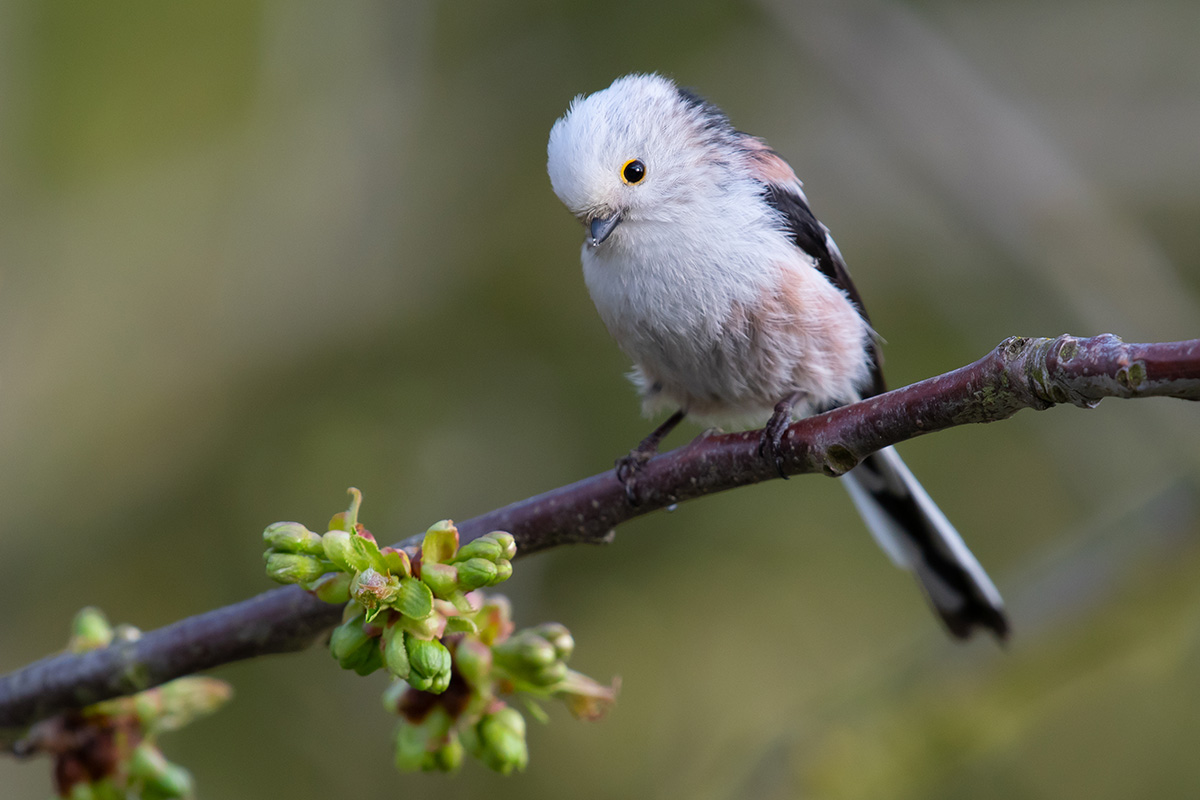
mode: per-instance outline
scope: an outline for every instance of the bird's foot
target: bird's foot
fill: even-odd
[[[761,457],[773,463],[780,477],[786,480],[788,476],[784,468],[784,459],[781,453],[783,439],[791,420],[792,406],[797,398],[793,396],[785,399],[775,406],[774,412],[762,431],[758,450]]]
[[[637,479],[645,464],[657,454],[657,446],[650,448],[640,446],[630,451],[627,455],[615,460],[615,474],[618,481],[622,484],[628,501],[633,505],[639,505],[639,500],[637,494]]]

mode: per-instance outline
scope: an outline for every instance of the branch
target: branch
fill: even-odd
[[[1128,344],[1109,334],[1091,338],[1007,339],[984,358],[968,366],[789,426],[781,450],[786,474],[843,474],[872,452],[914,437],[960,425],[1002,420],[1025,408],[1042,410],[1063,402],[1091,408],[1104,398],[1163,396],[1200,401],[1200,339],[1174,343]],[[102,650],[48,657],[0,678],[0,730],[21,728],[55,713],[152,687],[169,680],[248,657],[306,649],[340,620],[341,608],[320,602],[296,586],[288,586],[151,631],[137,641],[118,643]],[[777,477],[776,469],[759,456],[757,431],[729,434],[708,434],[648,462],[638,480],[639,505],[631,505],[611,470],[462,522],[458,526],[463,543],[495,529],[508,530],[516,537],[519,557],[564,544],[610,542],[615,525],[678,502]],[[415,554],[419,536],[402,543]]]

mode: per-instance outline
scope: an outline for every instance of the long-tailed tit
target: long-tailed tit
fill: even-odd
[[[633,377],[648,415],[664,410],[675,412],[618,465],[618,476],[631,492],[638,470],[685,415],[710,423],[766,423],[759,450],[778,464],[777,448],[791,419],[825,411],[884,391],[878,343],[841,255],[825,227],[815,218],[793,169],[762,140],[734,129],[722,110],[659,75],[629,75],[593,95],[577,97],[549,134],[548,168],[554,192],[588,230],[581,254],[586,285],[607,329],[634,363]],[[874,537],[896,563],[914,572],[932,605],[954,636],[965,638],[979,625],[1004,639],[1009,628],[999,593],[955,530],[891,447],[870,456],[842,479]]]

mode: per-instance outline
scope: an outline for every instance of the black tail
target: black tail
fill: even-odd
[[[876,540],[897,565],[913,572],[934,609],[954,636],[968,639],[976,626],[989,629],[1000,641],[1008,637],[1009,625],[999,593],[955,529],[917,481],[894,450],[889,447],[870,456],[844,476],[843,482]]]

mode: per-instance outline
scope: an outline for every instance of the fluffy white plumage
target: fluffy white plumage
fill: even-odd
[[[764,423],[782,397],[798,392],[797,415],[857,399],[859,388],[869,380],[868,325],[843,292],[818,273],[813,258],[790,241],[778,212],[762,200],[763,180],[773,171],[802,199],[802,188],[789,167],[757,140],[738,133],[708,104],[685,102],[672,82],[655,75],[635,75],[620,79],[607,89],[577,100],[551,131],[548,163],[553,189],[568,208],[585,222],[619,213],[621,222],[601,246],[584,243],[582,259],[588,290],[610,332],[633,362],[646,413],[682,407],[695,418],[714,424]],[[621,181],[621,167],[632,157],[647,164],[645,179],[633,186]]]
[[[842,405],[883,390],[877,347],[870,324],[832,238],[812,214],[800,183],[789,165],[761,140],[736,130],[720,110],[658,75],[629,75],[593,95],[577,97],[549,134],[548,170],[555,193],[591,232],[582,249],[583,273],[591,296],[611,335],[634,363],[634,376],[647,414],[670,408],[679,411],[624,460],[617,474],[626,482],[683,414],[715,423],[769,423],[762,439],[766,456],[787,419]],[[1008,629],[999,594],[957,533],[890,448],[872,455],[846,477],[847,488],[875,537],[898,564],[912,570],[951,632],[964,638],[980,625],[1003,637]]]

